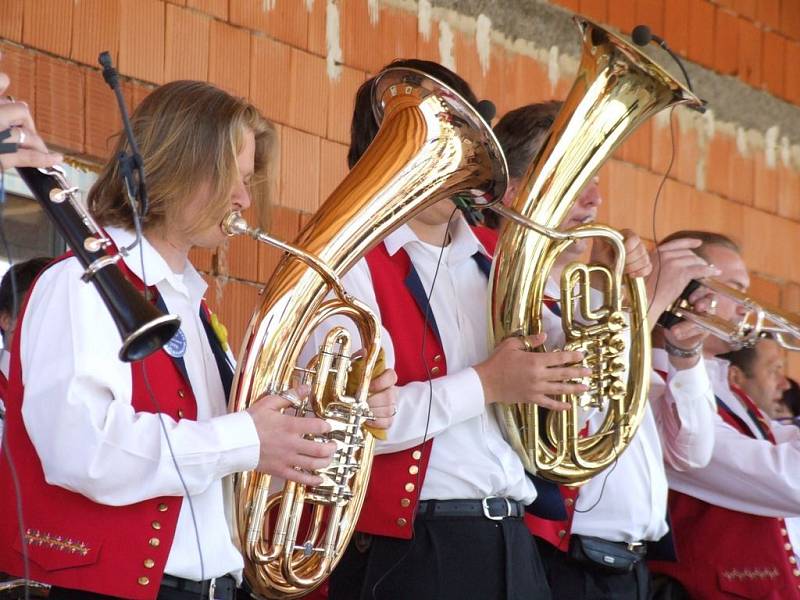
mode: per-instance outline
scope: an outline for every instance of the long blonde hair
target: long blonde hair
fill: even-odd
[[[271,161],[276,160],[276,137],[274,128],[251,103],[235,97],[212,85],[197,81],[174,81],[161,86],[149,94],[136,109],[131,118],[132,129],[143,158],[150,209],[142,223],[145,231],[162,228],[166,223],[177,223],[176,217],[186,209],[186,205],[202,186],[208,186],[211,198],[205,211],[192,219],[189,233],[201,230],[221,221],[228,208],[230,194],[239,175],[236,159],[243,145],[245,131],[252,131],[255,138],[254,172],[249,186],[252,202],[261,218],[265,215],[272,186],[270,179]],[[125,136],[118,133],[118,140],[111,158],[102,170],[88,197],[89,209],[100,225],[133,229],[134,222],[116,157],[121,152],[130,151]]]

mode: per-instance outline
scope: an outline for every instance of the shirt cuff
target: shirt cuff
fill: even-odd
[[[451,405],[455,416],[454,421],[459,422],[480,416],[486,411],[485,397],[481,380],[475,369],[470,367],[462,370],[455,374],[447,377],[450,390],[449,396],[455,400]]]
[[[219,445],[222,472],[229,474],[236,472],[253,470],[257,467],[260,456],[260,440],[252,417],[245,411],[240,411],[217,417],[211,420]]]
[[[687,369],[676,370],[670,363],[668,379],[668,383],[671,394],[680,413],[681,405],[682,401],[692,402],[699,398],[704,398],[714,411],[713,398],[713,393],[710,393],[711,386],[702,356],[695,365]]]

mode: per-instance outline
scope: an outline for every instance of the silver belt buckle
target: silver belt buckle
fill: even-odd
[[[215,600],[216,578],[212,578],[209,583],[209,589],[208,594],[209,600]]]
[[[484,516],[488,519],[491,520],[499,521],[511,516],[511,512],[512,510],[510,501],[506,497],[494,496],[484,497],[481,501]],[[506,504],[507,511],[506,515],[496,516],[492,516],[490,513],[489,500],[496,498],[500,498],[504,500]]]
[[[643,542],[639,541],[641,542],[631,542],[627,544],[627,549],[632,552],[633,552],[638,548],[642,547],[643,546]]]

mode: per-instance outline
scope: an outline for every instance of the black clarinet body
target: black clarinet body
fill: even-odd
[[[122,344],[118,355],[121,360],[128,362],[141,360],[160,348],[174,336],[180,326],[180,317],[163,314],[129,281],[117,265],[122,256],[118,252],[110,253],[112,242],[80,202],[77,195],[78,190],[69,186],[63,170],[58,167],[42,168],[18,167],[17,171],[85,269],[82,279],[94,285],[111,315],[120,333]]]

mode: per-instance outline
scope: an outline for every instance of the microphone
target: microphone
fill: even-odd
[[[497,110],[495,104],[489,100],[482,100],[477,103],[476,109],[486,122],[490,123],[492,119],[496,116]]]
[[[631,33],[631,38],[634,43],[642,48],[654,41],[660,47],[668,53],[681,70],[690,91],[694,92],[690,78],[682,62],[679,58],[668,46],[665,40],[652,32],[648,26],[642,24],[635,26]],[[691,108],[703,114],[706,110],[704,105]]]
[[[115,94],[123,124],[123,128],[130,148],[130,153],[121,152],[118,157],[120,165],[120,171],[125,182],[129,197],[137,203],[135,209],[141,219],[147,214],[149,204],[145,184],[145,177],[143,163],[130,122],[124,98],[119,81],[119,75],[114,67],[109,53],[105,51],[100,53],[98,61],[103,68],[103,78]]]

